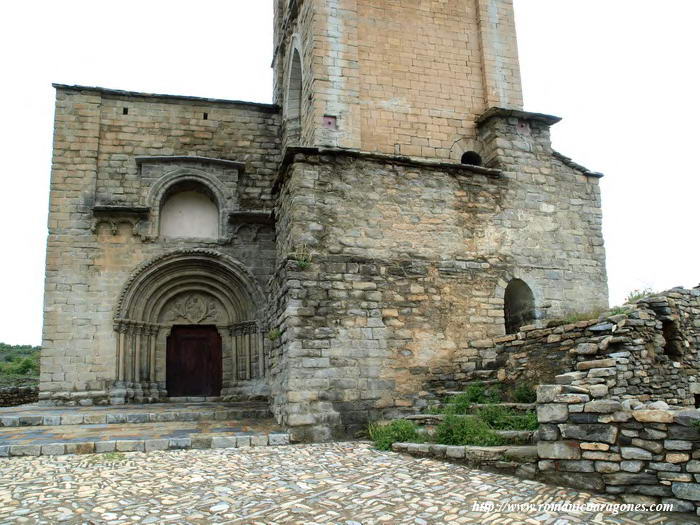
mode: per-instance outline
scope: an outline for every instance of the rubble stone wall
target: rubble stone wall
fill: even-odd
[[[0,388],[0,407],[4,407],[17,406],[30,403],[35,403],[38,399],[39,390],[38,387],[24,386],[26,387],[12,387]]]
[[[597,249],[597,236],[570,238],[565,229],[557,228],[550,212],[555,209],[565,224],[587,223],[593,231],[599,215],[597,179],[586,177],[564,166],[554,171],[553,158],[544,154],[527,162],[547,172],[541,182],[552,180],[569,188],[565,201],[547,208],[540,201],[527,208],[529,190],[541,192],[541,184],[531,178],[501,174],[497,170],[443,165],[326,150],[296,150],[280,180],[278,206],[276,210],[278,261],[306,259],[302,267],[278,265],[275,287],[289,291],[270,325],[280,329],[288,402],[278,412],[286,423],[294,427],[302,439],[326,439],[330,430],[350,433],[363,427],[369,417],[387,417],[420,409],[433,382],[456,377],[458,360],[471,352],[473,342],[504,335],[504,292],[509,281],[515,277],[525,279],[546,312],[579,309],[607,304],[603,251]],[[513,227],[518,213],[527,215],[526,233]],[[572,272],[573,261],[593,260],[587,270]],[[541,249],[533,250],[529,242],[542,235]],[[580,202],[572,208],[567,201],[574,194]],[[554,202],[556,194],[546,195]]]
[[[562,341],[559,354],[551,353],[552,360],[568,352],[572,370],[555,376],[556,383],[537,387],[537,413],[540,424],[538,450],[540,475],[552,482],[620,495],[628,502],[652,502],[675,503],[677,510],[694,511],[700,504],[700,434],[695,422],[700,421],[700,411],[694,409],[700,393],[698,351],[700,347],[700,287],[693,290],[678,289],[641,300],[626,313],[602,319],[595,324],[579,323],[587,337]],[[540,337],[567,336],[567,331],[556,334],[555,329]],[[521,340],[526,343],[528,331]]]
[[[594,320],[566,324],[555,320],[523,327],[518,334],[470,342],[470,348],[461,351],[457,359],[460,371],[454,384],[492,371],[498,380],[510,383],[523,382],[536,385],[556,382],[576,386],[593,386],[602,393],[598,396],[619,400],[630,399],[664,401],[674,405],[694,405],[700,367],[698,352],[700,345],[700,289],[689,290],[675,289],[667,293],[642,299],[636,304],[625,307],[621,313]]]

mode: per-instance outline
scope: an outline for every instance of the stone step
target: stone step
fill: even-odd
[[[513,474],[526,479],[534,479],[536,472],[537,446],[511,446],[513,445],[487,447],[465,446],[454,446],[431,444],[401,443],[394,443],[391,449],[397,452],[419,457],[430,457],[464,463],[470,467],[495,472]]]
[[[143,423],[127,425],[80,425],[0,428],[0,457],[104,453],[111,452],[149,452],[159,450],[201,449],[216,448],[233,448],[288,445],[291,437],[271,419],[242,420]]]
[[[173,402],[141,405],[73,407],[52,407],[37,405],[26,405],[0,409],[0,427],[49,426],[96,424],[115,424],[124,425],[162,422],[193,421],[214,421],[269,418],[271,414],[267,402],[259,401],[247,401],[234,403],[208,402],[180,403]]]

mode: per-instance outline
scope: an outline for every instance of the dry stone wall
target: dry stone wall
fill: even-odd
[[[16,406],[31,403],[35,403],[38,399],[39,391],[38,387],[26,386],[20,386],[16,387],[10,387],[0,388],[0,407],[5,407]]]
[[[556,384],[542,385],[537,388],[537,411],[540,424],[538,451],[540,476],[553,482],[620,495],[628,502],[654,502],[673,503],[677,510],[694,511],[700,504],[700,434],[696,425],[700,418],[700,411],[694,409],[700,392],[698,350],[700,346],[700,287],[693,290],[676,289],[660,295],[642,299],[626,313],[601,319],[585,327],[587,337],[562,341],[559,356],[568,351],[573,369],[555,376]]]

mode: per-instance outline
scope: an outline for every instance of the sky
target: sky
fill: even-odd
[[[578,163],[606,175],[602,182],[604,225],[611,304],[620,304],[633,289],[663,290],[676,286],[696,287],[700,282],[700,213],[698,165],[693,156],[698,149],[700,117],[700,71],[698,67],[700,2],[689,0],[514,0],[526,110],[558,115],[565,119],[552,130],[553,147]],[[140,91],[266,102],[272,101],[272,0],[162,0],[106,2],[67,0],[60,2],[27,0],[4,3],[0,11],[0,39],[2,78],[0,85],[0,153],[4,162],[0,196],[0,230],[3,250],[0,259],[0,342],[12,344],[40,344],[54,93],[51,82]]]

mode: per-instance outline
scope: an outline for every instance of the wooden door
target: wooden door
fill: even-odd
[[[167,341],[166,378],[167,389],[169,397],[204,396],[220,396],[222,385],[222,340],[215,326],[174,326]]]

